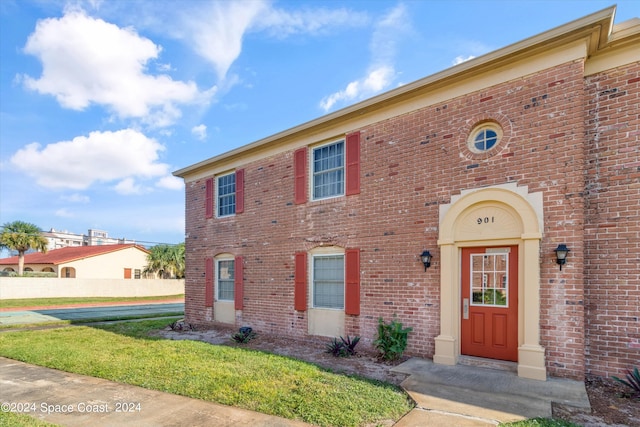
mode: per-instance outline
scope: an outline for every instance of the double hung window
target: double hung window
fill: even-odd
[[[334,197],[344,195],[345,173],[345,146],[344,141],[340,141],[313,149],[312,157],[313,161],[312,167],[313,175],[312,187],[313,199],[320,199]]]
[[[217,272],[216,276],[217,280],[217,300],[222,301],[234,301],[235,264],[235,260],[217,260]]]
[[[217,177],[217,216],[222,217],[236,214],[236,174],[234,173],[233,173]]]
[[[344,255],[317,255],[313,257],[313,308],[319,308],[344,309],[345,293]]]

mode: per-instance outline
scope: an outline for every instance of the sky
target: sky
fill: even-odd
[[[333,1],[201,0],[1,0],[0,5],[0,224],[19,220],[35,224],[45,231],[56,229],[85,235],[89,229],[106,230],[110,237],[131,239],[147,245],[184,242],[184,183],[171,172],[314,119],[582,17],[616,4],[611,0],[482,1],[478,0]],[[619,0],[615,24],[640,16],[640,1]]]

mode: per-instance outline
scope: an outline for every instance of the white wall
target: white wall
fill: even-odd
[[[140,297],[184,294],[184,279],[91,279],[11,277],[0,277],[0,299],[43,298],[70,297]]]
[[[124,279],[124,268],[131,268],[133,276],[133,270],[138,269],[142,271],[147,264],[147,253],[136,247],[129,247],[127,248],[118,250],[97,256],[89,257],[83,259],[62,263],[58,267],[59,272],[65,267],[71,267],[75,268],[77,278],[116,279]]]

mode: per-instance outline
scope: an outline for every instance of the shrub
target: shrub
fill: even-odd
[[[347,338],[340,337],[341,340],[349,356],[350,355],[355,355],[356,353],[355,348],[359,342],[360,340],[360,336],[356,336],[352,338],[348,335]]]
[[[353,338],[347,335],[347,338],[340,337],[340,342],[337,337],[333,339],[330,343],[326,345],[326,352],[333,355],[335,357],[347,357],[356,354],[355,348],[360,340],[360,336],[356,336]]]
[[[232,335],[232,339],[236,342],[241,344],[248,343],[251,339],[255,338],[256,334],[252,329],[251,327],[245,326],[246,327],[241,327],[238,332]]]
[[[612,378],[630,388],[631,388],[631,397],[633,398],[640,399],[640,372],[637,366],[632,370],[626,370],[626,380],[613,376]]]
[[[56,278],[57,276],[58,275],[54,272],[40,272],[30,271],[26,271],[23,273],[23,277],[30,277],[51,278]]]
[[[407,345],[408,339],[408,334],[412,331],[411,327],[404,328],[401,322],[399,322],[394,313],[394,318],[389,323],[385,323],[382,317],[379,318],[378,323],[378,337],[373,343],[380,353],[382,358],[389,361],[396,360],[401,357]]]
[[[195,330],[196,328],[192,325],[188,323],[183,320],[176,320],[169,325],[169,328],[174,331],[184,331]]]
[[[330,343],[326,345],[326,352],[334,356],[335,357],[344,357],[348,356],[348,354],[345,348],[343,343],[336,338],[333,338],[333,339]]]

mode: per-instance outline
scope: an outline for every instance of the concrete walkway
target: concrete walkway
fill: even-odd
[[[416,408],[397,423],[396,427],[442,426],[473,427],[496,425],[500,422],[507,422],[538,417],[551,417],[551,403],[555,402],[582,408],[589,408],[590,406],[584,383],[570,380],[551,378],[546,381],[532,380],[518,377],[516,373],[512,371],[460,365],[452,366],[438,365],[429,360],[413,358],[391,370],[410,376],[400,384],[417,403]]]

